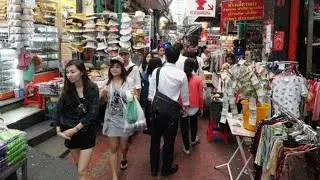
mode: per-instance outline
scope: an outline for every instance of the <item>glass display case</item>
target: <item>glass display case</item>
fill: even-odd
[[[32,39],[31,46],[27,48],[30,52],[36,54],[41,57],[43,61],[41,67],[41,71],[39,72],[45,72],[54,70],[58,70],[60,66],[59,53],[59,44],[58,27],[52,26],[47,25],[35,24],[35,31]]]
[[[16,72],[16,68],[18,60],[18,54],[16,50],[12,49],[0,49],[0,100],[2,100],[10,98],[13,96],[13,92],[14,88],[18,86],[16,83],[17,77],[16,77],[18,73]]]

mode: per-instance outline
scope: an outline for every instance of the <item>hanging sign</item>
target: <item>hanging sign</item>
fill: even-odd
[[[221,17],[222,21],[235,21],[248,20],[252,20],[263,19],[263,10],[264,6],[263,4],[263,0],[240,0],[238,1],[225,1],[221,3]]]
[[[275,51],[282,51],[284,47],[284,31],[277,31],[274,36],[273,45],[274,52]]]
[[[185,16],[193,16],[210,17],[215,17],[216,11],[216,0],[188,0],[184,1],[187,3],[186,11],[187,15]]]

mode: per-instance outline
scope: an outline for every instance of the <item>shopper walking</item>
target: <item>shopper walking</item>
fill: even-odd
[[[197,75],[195,73],[198,69],[196,65],[196,61],[192,58],[188,58],[185,62],[185,67],[184,65],[186,75],[187,75],[188,80],[189,98],[190,105],[187,109],[187,117],[184,118],[180,121],[181,125],[181,132],[183,140],[184,146],[183,150],[186,155],[190,154],[189,131],[189,127],[190,125],[191,133],[191,145],[193,146],[199,143],[199,139],[197,135],[198,127],[198,118],[199,112],[202,116],[203,112],[203,87],[201,78]]]
[[[173,165],[174,144],[178,126],[179,119],[183,111],[178,101],[180,94],[183,104],[184,111],[189,104],[188,85],[186,74],[177,68],[175,64],[179,57],[179,51],[172,47],[166,48],[167,63],[162,68],[158,68],[153,71],[150,85],[151,91],[156,93],[151,95],[152,103],[152,123],[151,146],[150,153],[151,151],[151,166],[152,176],[157,176],[159,169],[160,147],[160,140],[163,135],[164,141],[162,156],[162,161],[163,159],[161,175],[166,176],[176,173],[178,169],[178,165],[174,164]]]
[[[161,46],[159,46],[158,51],[158,55],[161,60],[163,65],[166,63],[165,48]]]
[[[65,79],[63,92],[58,102],[54,119],[57,135],[65,139],[65,146],[71,150],[71,154],[77,164],[78,172],[78,180],[88,180],[87,169],[92,155],[92,151],[96,141],[96,132],[95,127],[97,123],[97,117],[99,109],[99,90],[96,84],[91,81],[88,76],[84,64],[81,62],[72,60],[66,64],[65,71]]]
[[[160,58],[154,57],[154,58],[150,60],[147,70],[143,75],[143,81],[145,82],[143,88],[143,92],[142,97],[144,102],[146,102],[144,108],[145,115],[147,124],[147,129],[145,130],[144,131],[145,134],[151,134],[151,113],[152,115],[151,108],[151,102],[152,96],[155,92],[150,88],[150,83],[152,79],[152,72],[157,68],[162,67],[162,62]]]
[[[144,73],[146,73],[148,66],[148,65],[150,61],[153,57],[153,53],[151,51],[147,53],[142,62],[142,63],[139,68],[140,74],[143,76]]]
[[[182,71],[184,71],[184,65],[185,61],[187,58],[188,57],[184,56],[185,51],[184,50],[184,46],[180,43],[176,43],[173,47],[180,53],[179,57],[176,63],[175,63],[177,68],[181,70]]]
[[[130,60],[130,52],[125,48],[120,48],[119,53],[119,55],[123,58],[124,62],[124,66],[126,71],[127,77],[131,78],[134,84],[135,90],[138,97],[140,97],[141,83],[141,79],[138,66],[137,66],[133,63]]]
[[[103,127],[103,134],[108,137],[108,140],[111,151],[111,155],[110,162],[112,170],[113,180],[117,180],[118,176],[117,172],[118,168],[117,161],[118,163],[118,155],[119,147],[122,153],[122,158],[120,166],[120,169],[123,170],[127,169],[128,165],[127,157],[128,149],[129,149],[128,142],[129,136],[132,135],[132,132],[124,132],[125,121],[123,109],[127,100],[127,95],[129,91],[133,95],[135,95],[134,90],[134,85],[131,79],[127,78],[126,71],[124,65],[124,61],[120,56],[113,58],[110,62],[110,67],[108,75],[108,81],[106,85],[103,89],[101,93],[101,99],[108,102],[106,111],[105,116]]]

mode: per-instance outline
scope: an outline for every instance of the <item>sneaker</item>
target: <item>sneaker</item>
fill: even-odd
[[[128,166],[128,164],[127,160],[122,160],[120,166],[121,171],[122,170],[126,170]]]
[[[197,135],[195,141],[191,141],[191,145],[194,146],[200,143],[200,140],[198,136]]]
[[[190,150],[185,150],[187,149],[183,148],[183,152],[187,155],[191,154],[190,153]]]

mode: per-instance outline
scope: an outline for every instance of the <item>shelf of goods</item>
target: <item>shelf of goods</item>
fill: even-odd
[[[43,0],[37,0],[36,3],[36,5],[34,9],[34,16],[35,24],[42,24],[51,26],[55,26],[56,25],[57,13],[57,3],[55,2]]]
[[[18,61],[17,51],[13,49],[0,49],[0,100],[4,100],[10,98],[14,96],[13,89],[14,89],[16,84],[15,83],[16,77],[15,79],[17,61]]]
[[[40,57],[41,57],[43,61],[41,66],[41,70],[40,72],[52,71],[53,70],[58,70],[60,66],[59,55],[59,43],[58,28],[54,26],[43,25],[39,24],[35,24],[35,31],[32,40],[31,46],[27,48],[32,53],[36,54]]]

